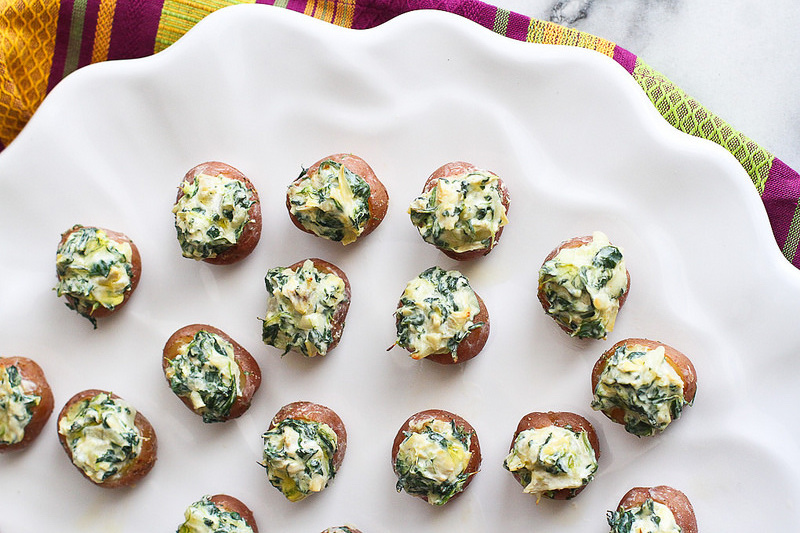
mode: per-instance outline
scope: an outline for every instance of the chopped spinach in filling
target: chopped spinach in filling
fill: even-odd
[[[181,247],[183,256],[199,260],[214,257],[237,244],[240,237],[250,219],[249,210],[255,201],[251,192],[241,181],[220,175],[214,176],[199,174],[191,182],[183,181],[180,187],[183,194],[173,208],[177,237]]]
[[[579,247],[562,249],[556,256],[542,265],[539,272],[539,287],[549,303],[548,313],[569,330],[571,335],[582,338],[602,339],[613,329],[619,308],[619,301],[627,290],[627,273],[623,256],[620,249],[610,244],[607,237],[599,232],[595,232],[591,243]]]
[[[409,208],[410,219],[425,241],[440,248],[460,253],[474,250],[491,248],[494,244],[495,236],[502,226],[507,225],[506,209],[502,202],[499,178],[492,173],[484,170],[475,170],[462,175],[438,179],[435,186],[412,201]]]
[[[610,533],[681,533],[682,529],[676,522],[673,512],[665,505],[648,498],[641,506],[622,510],[608,512],[607,521],[611,529]]]
[[[345,281],[337,275],[318,270],[311,260],[306,260],[303,265],[295,270],[285,267],[270,268],[265,277],[265,282],[268,295],[267,310],[262,326],[262,338],[265,343],[285,350],[284,353],[294,349],[309,357],[326,354],[333,339],[333,329],[332,320],[338,305],[345,300]]]
[[[333,460],[338,444],[337,434],[326,424],[306,420],[289,418],[282,421],[276,426],[263,434],[263,466],[266,470],[269,482],[278,489],[291,501],[298,501],[313,493],[322,491],[335,475]]]
[[[288,189],[288,197],[290,212],[303,227],[317,235],[345,245],[354,242],[363,231],[370,218],[369,203],[371,188],[363,178],[349,169],[342,163],[331,160],[321,162],[317,171],[310,175],[305,168]]]
[[[213,503],[207,495],[187,508],[184,514],[185,520],[175,533],[252,533],[253,529],[247,523],[240,514],[222,509]]]
[[[339,527],[334,527],[326,529],[323,533],[354,533],[355,530],[347,526],[337,526]]]
[[[469,450],[472,434],[452,421],[448,422],[432,418],[412,425],[398,448],[395,464],[395,470],[398,476],[396,487],[397,492],[404,490],[411,495],[424,496],[430,504],[439,506],[448,502],[454,495],[463,490],[465,483],[472,474],[466,471],[472,454]]]
[[[25,429],[32,419],[32,409],[41,402],[41,396],[27,392],[17,366],[12,365],[5,367],[0,367],[0,443],[9,444],[16,444],[22,441],[25,435]]]
[[[72,406],[58,424],[59,433],[64,436],[71,451],[73,463],[84,471],[93,481],[100,483],[115,475],[122,473],[140,454],[142,445],[142,437],[135,423],[136,410],[122,399],[112,397],[106,393],[101,393],[93,397],[84,399]]]
[[[194,409],[202,415],[204,423],[217,422],[226,419],[237,397],[241,395],[240,379],[240,369],[235,359],[233,345],[219,335],[202,330],[196,333],[191,341],[181,347],[177,356],[169,362],[166,373],[172,389],[179,397],[188,397]]]
[[[623,409],[625,429],[632,434],[639,436],[649,436],[664,430],[672,421],[680,417],[683,408],[687,403],[684,398],[684,384],[679,374],[666,359],[664,347],[660,345],[656,350],[638,346],[629,347],[624,345],[617,348],[609,358],[596,386],[591,408],[605,412],[615,409]]]
[[[101,306],[108,309],[113,309],[123,302],[126,292],[131,288],[132,264],[132,249],[129,243],[112,241],[102,229],[77,226],[57,249],[56,264],[58,282],[56,290],[59,297],[63,295],[72,297],[74,301],[66,305],[93,321],[88,315]]]
[[[420,359],[436,353],[451,353],[454,360],[460,343],[475,329],[483,326],[483,322],[473,322],[480,311],[478,299],[467,278],[456,270],[446,271],[437,266],[424,270],[419,276],[408,283],[400,300],[400,305],[395,313],[397,320],[397,337],[396,344],[411,351],[413,358]]]
[[[554,491],[565,489],[578,489],[592,480],[598,467],[595,452],[590,443],[586,432],[555,426],[524,430],[516,438],[511,451],[504,461],[504,467],[512,473],[517,473],[525,492],[539,496],[552,497]]]

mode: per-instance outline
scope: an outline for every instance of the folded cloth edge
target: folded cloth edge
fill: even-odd
[[[713,113],[631,52],[608,40],[552,22],[535,19],[477,0],[57,0],[19,0],[0,7],[0,24],[5,30],[0,43],[0,151],[16,137],[52,88],[70,73],[86,65],[106,60],[142,57],[164,50],[208,14],[227,6],[244,3],[260,3],[293,10],[346,28],[363,29],[374,27],[406,12],[421,9],[435,9],[458,14],[506,37],[525,42],[582,47],[608,56],[622,66],[636,81],[665,120],[680,131],[715,142],[730,152],[747,172],[764,204],[776,242],[785,257],[800,269],[800,175],[772,154]]]

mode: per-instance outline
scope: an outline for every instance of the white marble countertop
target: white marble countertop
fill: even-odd
[[[635,54],[732,126],[771,152],[795,170],[800,171],[800,101],[797,84],[800,80],[800,9],[796,0],[498,0],[494,5],[541,20],[548,20],[581,30],[613,42]]]

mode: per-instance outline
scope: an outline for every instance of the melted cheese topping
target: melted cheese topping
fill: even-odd
[[[491,248],[494,244],[494,238],[500,228],[508,223],[505,206],[503,205],[499,179],[495,174],[484,170],[475,170],[461,175],[438,179],[434,188],[413,200],[409,208],[412,222],[417,228],[424,240],[440,248],[460,253],[478,249]]]
[[[623,408],[626,431],[641,436],[651,435],[666,428],[672,420],[678,418],[683,407],[686,403],[683,395],[684,385],[683,380],[673,366],[667,360],[664,347],[660,346],[654,349],[638,345],[630,347],[621,345],[609,358],[596,386],[592,403],[592,409],[606,411],[616,408]]]
[[[101,393],[93,397],[83,400],[70,407],[66,415],[59,420],[58,427],[59,433],[65,437],[71,453],[73,463],[87,474],[89,478],[98,483],[123,472],[140,454],[142,445],[142,437],[135,423],[136,410],[124,400],[112,397],[106,393]]]
[[[241,395],[241,374],[239,366],[234,357],[234,348],[232,344],[218,335],[201,330],[196,333],[191,341],[181,346],[176,357],[171,361],[165,372],[173,391],[181,397],[188,397],[195,411],[202,414],[204,422],[213,422],[225,419],[237,397]]]
[[[338,446],[337,434],[327,424],[297,419],[287,419],[262,435],[264,444],[262,465],[266,470],[270,483],[277,488],[291,501],[298,501],[313,493],[322,491],[335,474],[333,458]]]
[[[627,273],[624,258],[620,249],[611,245],[606,235],[600,232],[594,232],[592,242],[578,247],[561,249],[555,257],[544,263],[539,272],[539,287],[544,293],[551,306],[546,311],[559,322],[570,330],[573,336],[596,338],[605,338],[606,334],[613,330],[620,305],[619,301],[627,289]]]
[[[431,354],[451,352],[455,361],[459,343],[474,329],[484,324],[473,322],[480,311],[478,299],[467,278],[455,270],[445,271],[437,266],[428,269],[407,284],[400,301],[400,306],[396,312],[397,321],[397,344],[411,351],[413,359],[421,359]]]
[[[586,432],[576,432],[569,429],[556,426],[524,430],[516,438],[511,451],[504,461],[504,467],[511,472],[519,473],[524,488],[524,492],[540,496],[556,490],[580,488],[591,480],[598,467],[595,452],[590,443]]]
[[[208,497],[204,498],[188,507],[184,514],[185,520],[176,533],[252,533],[253,529],[247,523],[240,514],[221,509],[214,504]]]
[[[268,294],[267,310],[262,327],[262,337],[265,343],[287,351],[295,349],[310,357],[326,354],[329,346],[333,339],[332,320],[337,306],[345,300],[345,281],[334,273],[326,273],[317,269],[311,260],[306,260],[301,267],[295,270],[280,267],[268,270],[265,280]]]
[[[58,281],[56,289],[59,296],[66,295],[74,297],[77,301],[76,310],[85,315],[101,306],[112,309],[123,302],[126,292],[131,288],[132,262],[132,249],[129,243],[112,241],[102,229],[80,227],[71,233],[57,251],[56,262]]]
[[[609,513],[608,521],[611,528],[611,533],[681,533],[682,529],[676,522],[674,514],[669,507],[651,499],[647,499],[643,505],[634,508]]]
[[[369,203],[371,192],[369,184],[360,176],[351,171],[344,165],[335,161],[328,160],[321,162],[317,171],[311,174],[305,172],[288,188],[289,211],[303,227],[317,235],[346,245],[355,241],[363,232],[370,218]]]
[[[183,256],[199,260],[216,257],[220,253],[236,244],[249,219],[249,209],[253,203],[253,195],[241,181],[221,175],[213,176],[199,173],[191,183],[184,181],[180,187],[183,194],[178,200],[172,210],[175,216],[175,225]]]
[[[454,427],[454,423],[431,418],[413,423],[398,449],[395,465],[399,478],[397,485],[398,492],[403,489],[410,494],[426,496],[429,503],[433,505],[443,505],[456,493],[462,490],[464,483],[468,477],[467,470],[472,454],[469,450],[470,435],[466,435]]]
[[[32,418],[32,408],[40,404],[41,397],[31,393],[35,388],[35,384],[22,379],[16,366],[11,365],[7,367],[0,367],[0,443],[7,444],[16,444],[22,441],[25,435],[25,430]]]

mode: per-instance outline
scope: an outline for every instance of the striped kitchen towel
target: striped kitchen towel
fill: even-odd
[[[80,67],[105,60],[144,57],[167,48],[204,17],[217,9],[238,3],[264,3],[297,11],[347,28],[362,29],[376,26],[402,13],[418,9],[438,9],[461,15],[507,37],[526,42],[583,47],[611,57],[631,74],[663,117],[680,131],[716,142],[733,154],[749,175],[764,203],[777,242],[789,262],[800,268],[800,209],[800,175],[772,154],[715,115],[634,54],[607,40],[551,22],[534,19],[475,0],[2,0],[0,44],[0,150],[12,141],[31,117],[46,95],[60,80]]]

